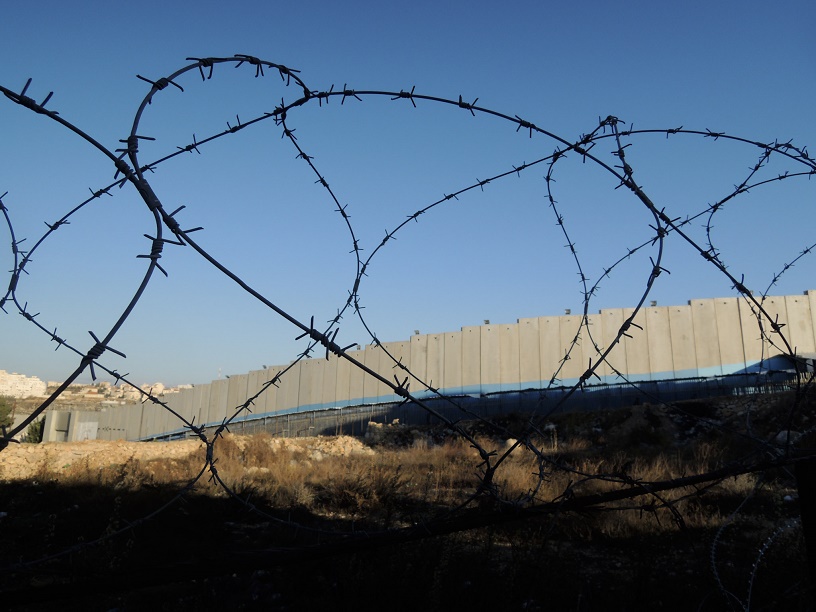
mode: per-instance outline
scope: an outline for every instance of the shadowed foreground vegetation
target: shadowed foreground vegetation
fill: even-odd
[[[468,500],[478,485],[478,454],[464,442],[437,430],[417,430],[397,426],[373,427],[366,446],[356,440],[320,438],[284,442],[266,435],[222,437],[215,446],[217,476],[209,473],[188,485],[202,470],[204,449],[182,458],[97,464],[87,457],[64,468],[43,462],[34,478],[5,481],[0,489],[3,574],[0,578],[4,604],[15,609],[49,609],[118,610],[158,609],[371,610],[375,609],[612,610],[655,609],[698,610],[807,610],[811,604],[795,483],[790,473],[781,468],[574,511],[523,516],[511,502],[530,497],[545,502],[621,489],[621,483],[594,478],[583,481],[576,474],[611,474],[636,482],[654,482],[715,470],[743,452],[739,436],[730,441],[705,429],[667,440],[668,427],[646,407],[592,415],[566,415],[554,421],[538,445],[573,471],[553,471],[540,480],[542,465],[534,455],[516,450],[497,474],[496,485],[504,504],[482,496],[462,511],[480,519],[437,536],[432,529]],[[475,424],[472,431],[487,448],[507,449],[513,441],[490,437]],[[512,432],[513,418],[501,425]]]

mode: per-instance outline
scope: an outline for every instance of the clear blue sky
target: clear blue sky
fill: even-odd
[[[599,117],[613,115],[639,128],[709,129],[755,140],[816,146],[816,4],[809,0],[702,2],[445,2],[147,2],[17,3],[4,7],[0,21],[0,85],[19,91],[32,78],[28,94],[39,101],[54,90],[49,106],[112,149],[129,134],[135,111],[149,88],[136,74],[155,80],[186,65],[185,58],[248,54],[296,68],[310,89],[402,90],[466,101],[522,118],[573,142],[596,127]],[[373,261],[359,292],[366,319],[381,341],[407,339],[415,329],[427,333],[581,309],[581,284],[547,202],[541,165],[439,207],[403,231]],[[299,321],[328,321],[345,302],[356,270],[348,233],[329,198],[270,120],[167,163],[149,178],[167,210],[188,206],[178,217],[183,227],[204,226],[195,236],[200,244]],[[292,110],[290,126],[349,212],[365,256],[409,214],[473,182],[551,154],[557,143],[540,135],[530,138],[505,121],[427,102],[368,98]],[[138,382],[194,383],[292,360],[302,348],[297,330],[247,296],[188,248],[167,247],[161,262],[170,277],[157,277],[111,346],[129,355],[126,361],[107,353],[102,361]],[[92,345],[88,329],[102,337],[131,298],[144,271],[152,217],[128,186],[82,211],[41,246],[17,292],[45,325],[84,350]],[[33,246],[46,227],[114,177],[110,161],[56,124],[0,97],[0,190],[23,248]],[[795,180],[770,185],[738,198],[716,218],[714,236],[729,269],[756,291],[764,291],[774,274],[816,240],[815,181]],[[145,163],[198,139],[298,97],[274,72],[255,80],[253,68],[223,65],[206,84],[193,72],[183,77],[184,94],[170,87],[146,110],[139,132],[157,140],[141,144]],[[633,138],[626,157],[647,194],[672,217],[693,214],[728,194],[759,158],[756,148],[682,135]],[[587,275],[594,282],[611,263],[651,235],[647,210],[602,170],[575,157],[556,166],[555,197]],[[8,306],[0,316],[0,368],[59,381],[76,367],[76,356],[56,346]],[[679,240],[667,240],[665,268],[650,298],[662,304],[684,303],[691,298],[735,295],[729,282]],[[616,269],[591,304],[592,310],[636,304],[651,268],[647,253]],[[800,293],[816,286],[813,255],[786,273],[772,294]],[[338,344],[367,343],[370,339],[350,313],[341,323]],[[7,228],[2,225],[0,271],[13,267]],[[608,163],[615,164],[610,141],[594,151]],[[689,230],[702,239],[701,221]]]

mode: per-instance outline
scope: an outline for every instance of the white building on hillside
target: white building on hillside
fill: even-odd
[[[19,374],[13,373],[9,373],[4,370],[0,370],[0,395],[21,399],[33,396],[42,396],[46,394],[46,383],[36,377],[29,377]]]

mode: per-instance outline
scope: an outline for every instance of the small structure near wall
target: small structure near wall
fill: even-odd
[[[100,412],[94,411],[72,411],[54,410],[46,412],[43,433],[43,441],[51,441],[72,442],[97,439]]]

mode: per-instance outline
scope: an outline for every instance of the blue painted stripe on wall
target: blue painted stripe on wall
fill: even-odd
[[[724,374],[755,373],[768,369],[768,359],[763,362],[758,361],[705,368],[628,375],[627,379],[632,382],[669,381],[679,379],[716,377]],[[395,393],[373,397],[362,397],[326,403],[317,403],[263,413],[247,413],[236,418],[231,422],[240,422],[303,412],[338,409],[352,406],[373,405],[397,402],[401,399]],[[478,396],[505,392],[509,389],[507,384],[489,384],[439,389],[441,394],[454,396],[465,395]],[[513,391],[532,389],[547,390],[550,381],[536,380],[511,385]],[[615,374],[601,376],[601,383],[594,379],[595,384],[619,384],[623,380]],[[189,430],[182,427],[141,439],[148,439],[183,434]],[[579,382],[578,378],[558,380],[552,388],[570,388]],[[426,390],[413,393],[417,399],[426,399],[436,397],[436,393]],[[222,421],[205,422],[204,427],[218,427]]]
[[[719,365],[715,366],[703,368],[698,368],[698,375],[705,378],[708,377],[722,376],[724,367]]]
[[[699,377],[699,372],[697,368],[687,369],[683,370],[675,371],[674,378],[680,379],[687,378],[695,378]]]
[[[734,374],[745,371],[745,363],[741,363],[739,364],[731,364],[722,366],[722,371],[723,375],[727,375]]]

